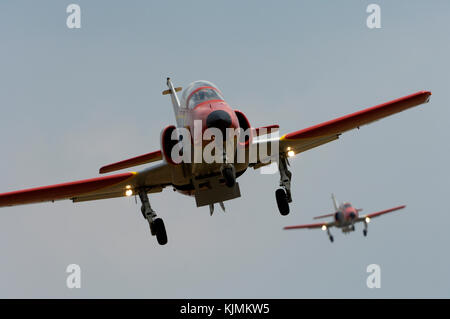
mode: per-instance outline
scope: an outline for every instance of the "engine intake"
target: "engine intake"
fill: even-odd
[[[161,135],[160,142],[161,140],[161,148],[164,159],[170,164],[175,165],[179,163],[175,163],[172,159],[172,150],[174,146],[178,143],[178,139],[173,140],[172,138],[172,134],[175,129],[176,131],[176,126],[170,125],[172,126],[168,126],[162,130]]]

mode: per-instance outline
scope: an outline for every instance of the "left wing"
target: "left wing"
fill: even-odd
[[[335,226],[335,222],[330,222],[328,223],[322,223],[308,224],[300,225],[288,226],[284,227],[285,230],[298,229],[312,229],[321,228],[325,226],[327,228],[325,229]]]
[[[400,206],[399,206],[385,210],[373,213],[361,216],[360,216],[355,220],[358,222],[360,222],[366,220],[366,218],[369,218],[369,220],[372,218],[376,217],[392,212],[403,209],[407,206],[406,205],[402,205]]]
[[[279,144],[279,154],[292,156],[327,143],[338,139],[341,134],[352,129],[358,128],[362,126],[419,105],[428,102],[431,95],[431,91],[420,91],[413,94],[406,96],[378,105],[371,107],[307,128],[286,134],[280,138],[260,140],[255,141],[255,144],[270,143],[278,140]],[[267,163],[273,160],[272,155],[268,155],[269,158],[259,158],[258,163]],[[262,165],[255,165],[255,169]]]

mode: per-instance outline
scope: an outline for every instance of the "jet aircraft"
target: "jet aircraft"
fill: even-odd
[[[233,108],[228,104],[219,88],[207,81],[194,81],[183,91],[181,101],[176,93],[182,91],[182,87],[175,87],[168,77],[167,88],[162,94],[170,96],[175,116],[175,124],[168,125],[162,129],[160,137],[160,149],[141,155],[103,166],[99,171],[100,175],[150,163],[154,164],[140,170],[118,173],[77,181],[27,189],[0,194],[0,207],[61,200],[70,200],[80,202],[131,196],[139,196],[142,215],[147,221],[152,235],[156,236],[158,243],[163,245],[168,242],[166,230],[163,220],[157,216],[150,203],[148,194],[161,192],[164,188],[171,187],[179,193],[195,197],[197,207],[208,206],[212,215],[215,203],[225,209],[224,202],[241,196],[239,184],[236,180],[250,168],[258,169],[276,162],[280,176],[279,187],[275,193],[278,208],[282,216],[289,214],[289,204],[292,200],[291,187],[292,174],[288,168],[289,163],[288,158],[338,139],[342,133],[362,126],[429,101],[431,91],[421,91],[300,130],[278,136],[279,124],[274,124],[253,128],[244,112]],[[190,159],[195,158],[196,150],[206,151],[209,145],[204,139],[207,129],[215,129],[222,133],[235,128],[239,132],[231,138],[227,135],[215,140],[227,146],[223,154],[218,154],[217,149],[210,154],[218,155],[219,160],[207,161],[200,155],[200,161],[185,160],[186,156]],[[244,149],[244,159],[239,161],[233,157],[229,160],[228,145],[232,145],[231,154]],[[182,161],[177,160],[176,154],[184,156]],[[185,131],[192,134],[183,140]]]
[[[363,236],[367,236],[368,230],[368,225],[372,218],[374,218],[389,213],[405,208],[406,205],[399,206],[369,214],[360,216],[359,214],[362,210],[353,207],[351,203],[345,202],[339,205],[334,195],[332,193],[332,198],[335,212],[333,213],[314,217],[314,219],[318,219],[330,217],[333,217],[334,220],[330,222],[320,223],[289,226],[284,227],[285,230],[300,229],[315,229],[320,228],[327,233],[331,242],[333,242],[334,238],[330,232],[330,228],[334,227],[339,228],[346,234],[355,230],[355,223],[364,222]]]

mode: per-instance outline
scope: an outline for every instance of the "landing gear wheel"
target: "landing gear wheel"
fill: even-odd
[[[157,239],[157,240],[160,245],[164,245],[168,243],[167,235],[164,223],[162,219],[160,218],[158,218],[154,220],[151,227],[154,232],[155,232]]]
[[[225,182],[226,186],[231,188],[232,187],[235,185],[236,181],[236,177],[235,170],[233,166],[228,166],[230,167],[226,167],[222,170],[222,174],[225,180]]]
[[[363,231],[363,234],[366,238],[367,234],[367,230],[365,228]]]
[[[332,243],[334,241],[334,237],[332,236],[329,237],[329,238]]]
[[[284,189],[281,188],[276,190],[275,195],[277,203],[278,208],[281,215],[284,216],[288,215],[290,211],[289,206],[287,195]]]

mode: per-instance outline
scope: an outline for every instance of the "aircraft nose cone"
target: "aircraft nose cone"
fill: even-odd
[[[217,128],[221,130],[223,135],[226,133],[226,128],[227,128],[231,127],[232,121],[231,116],[226,112],[222,110],[217,110],[212,112],[207,116],[206,123],[207,128]]]

